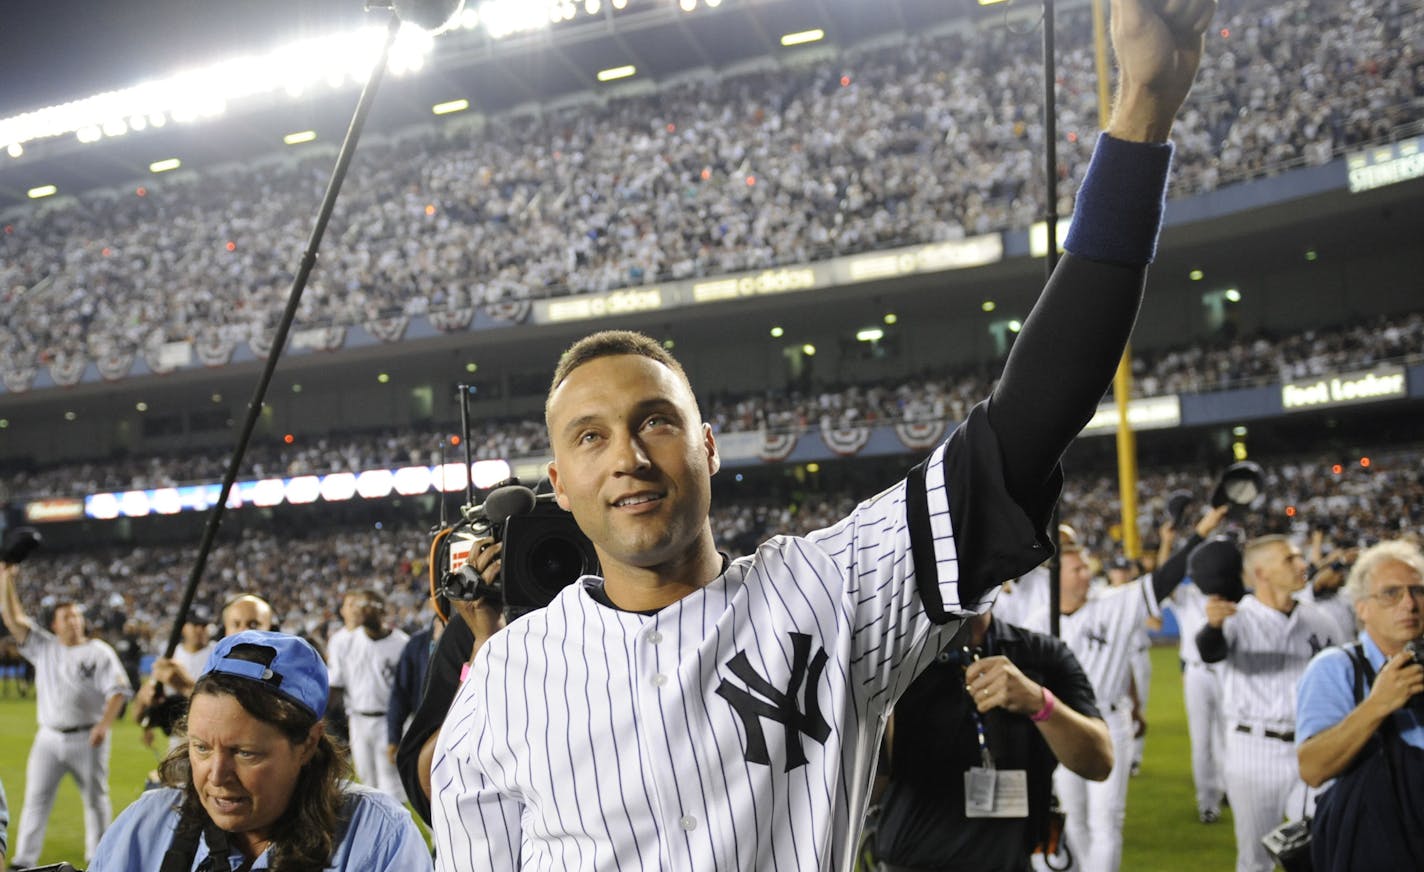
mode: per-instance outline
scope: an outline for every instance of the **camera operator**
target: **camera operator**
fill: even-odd
[[[1028,869],[1035,846],[1051,844],[1052,774],[1059,762],[1086,779],[1106,780],[1113,766],[1113,748],[1106,725],[1098,712],[1092,686],[1076,657],[1061,640],[1006,624],[986,613],[971,621],[967,646],[954,639],[897,702],[891,732],[890,776],[876,833],[876,852],[886,872],[956,868],[1018,872]],[[987,768],[995,786],[976,798],[973,786]],[[1006,799],[1011,787],[1022,788],[1012,802]],[[992,769],[983,762],[986,754],[992,758]]]
[[[485,641],[502,626],[502,615],[499,607],[486,599],[470,601],[450,601],[455,613],[451,615],[431,658],[423,698],[401,740],[396,757],[396,765],[410,805],[429,824],[431,820],[430,796],[431,792],[430,773],[435,744],[446,715],[463,679],[466,668]],[[493,585],[501,574],[503,545],[490,536],[472,542],[468,563],[487,585]]]
[[[25,615],[15,586],[19,570],[14,563],[0,563],[0,618],[19,643],[21,654],[35,665],[38,730],[28,756],[25,792],[13,862],[19,866],[32,865],[38,858],[59,783],[67,771],[79,785],[84,807],[86,855],[92,855],[112,817],[108,781],[111,740],[110,729],[133,690],[115,652],[106,642],[88,637],[78,604],[62,601],[49,608],[44,628]]]
[[[1300,682],[1297,698],[1297,756],[1301,778],[1315,788],[1333,778],[1337,781],[1318,799],[1312,837],[1312,857],[1315,869],[1424,868],[1424,697],[1424,668],[1411,645],[1424,635],[1424,555],[1408,543],[1397,541],[1378,544],[1361,553],[1350,572],[1346,586],[1362,628],[1354,644],[1326,649],[1312,660]]]

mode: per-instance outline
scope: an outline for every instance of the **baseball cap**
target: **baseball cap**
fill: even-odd
[[[272,631],[246,630],[222,639],[211,654],[202,674],[215,673],[245,678],[264,685],[273,692],[307,709],[319,719],[324,715],[329,694],[328,671],[320,656],[308,642],[296,636]]]
[[[1188,557],[1188,574],[1199,589],[1208,594],[1220,596],[1232,601],[1239,601],[1245,592],[1241,576],[1243,563],[1241,552],[1236,542],[1229,538],[1217,537],[1208,540],[1197,546]]]
[[[1134,562],[1122,554],[1116,554],[1110,560],[1107,566],[1110,569],[1136,569]]]
[[[194,606],[186,614],[184,620],[184,624],[193,624],[206,625],[212,623],[211,615],[204,609],[200,607]]]

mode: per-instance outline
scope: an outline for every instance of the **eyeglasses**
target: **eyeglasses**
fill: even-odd
[[[1395,586],[1387,587],[1371,595],[1376,599],[1388,606],[1395,606],[1401,603],[1407,591],[1416,603],[1424,600],[1424,585],[1411,585],[1407,586]]]

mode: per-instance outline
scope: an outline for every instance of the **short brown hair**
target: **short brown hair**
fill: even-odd
[[[549,398],[575,369],[589,362],[604,357],[624,355],[637,355],[656,361],[675,373],[688,388],[690,394],[695,398],[690,382],[683,367],[659,342],[641,333],[623,330],[608,330],[591,334],[577,341],[562,353],[555,370],[548,393]],[[546,425],[548,416],[548,401],[546,397]]]

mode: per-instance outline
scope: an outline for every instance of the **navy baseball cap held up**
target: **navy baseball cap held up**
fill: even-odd
[[[329,694],[328,671],[320,656],[310,644],[299,637],[279,632],[248,630],[221,639],[211,655],[201,675],[216,673],[249,679],[310,711],[319,719],[324,715]]]

